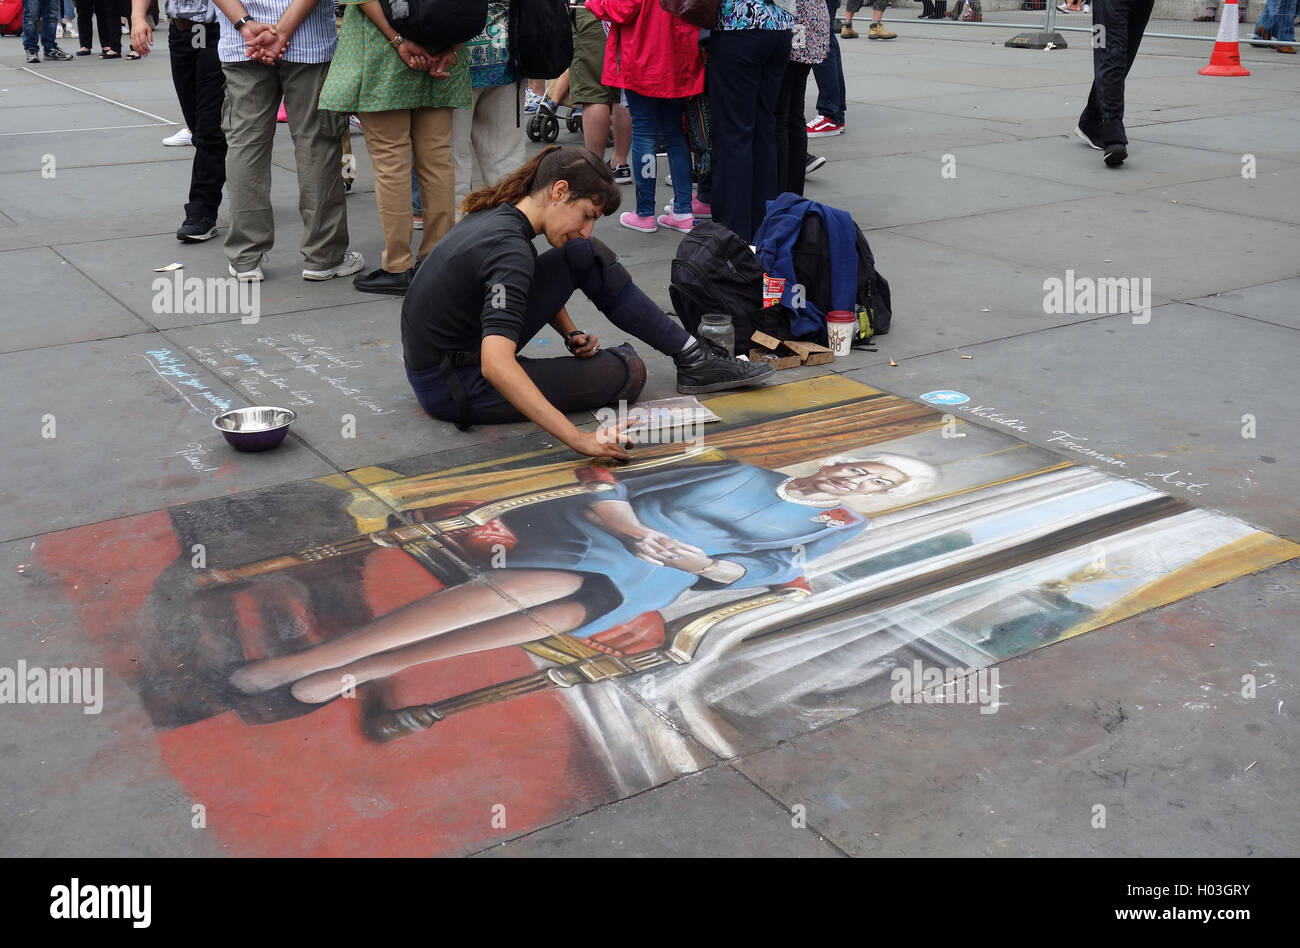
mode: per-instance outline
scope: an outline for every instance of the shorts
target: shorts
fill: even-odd
[[[855,13],[861,9],[866,0],[846,0],[846,8],[848,12]],[[891,4],[891,0],[873,0],[872,7],[874,10],[883,11]]]
[[[612,105],[620,101],[620,90],[601,83],[606,43],[606,36],[602,22],[582,7],[576,11],[574,30],[574,52],[570,70],[570,99],[574,105],[603,104]]]

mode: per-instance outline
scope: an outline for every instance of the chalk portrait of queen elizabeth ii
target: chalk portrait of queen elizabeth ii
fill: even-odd
[[[506,514],[501,518],[518,539],[505,567],[489,571],[490,583],[475,581],[445,588],[354,631],[291,655],[248,662],[231,675],[231,685],[249,695],[289,685],[294,698],[308,704],[329,701],[351,686],[391,675],[413,666],[471,652],[526,643],[547,634],[539,627],[584,638],[671,604],[688,590],[765,587],[799,579],[803,562],[825,554],[866,530],[869,520],[854,508],[885,494],[902,503],[933,491],[939,471],[923,460],[896,454],[862,452],[859,456],[835,456],[780,472],[734,461],[713,461],[618,476],[612,490],[552,500]]]

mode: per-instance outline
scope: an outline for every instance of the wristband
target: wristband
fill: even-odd
[[[246,15],[233,24],[236,31],[241,31],[243,26],[255,21],[250,15]]]
[[[566,338],[570,339],[576,335],[586,335],[588,334],[584,331],[576,329],[571,331],[566,334]]]

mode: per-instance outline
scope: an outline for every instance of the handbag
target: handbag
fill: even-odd
[[[717,26],[720,4],[720,0],[659,0],[661,8],[691,25],[704,29],[712,30]]]

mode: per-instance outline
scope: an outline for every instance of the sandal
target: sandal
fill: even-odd
[[[120,52],[114,52],[110,50],[106,50],[97,57],[101,60],[119,59],[122,58]]]
[[[86,56],[91,55],[92,51],[89,47],[81,47],[74,55],[81,56]]]
[[[142,56],[133,50],[127,52],[124,58],[129,61],[133,61],[138,60],[142,58]]]

